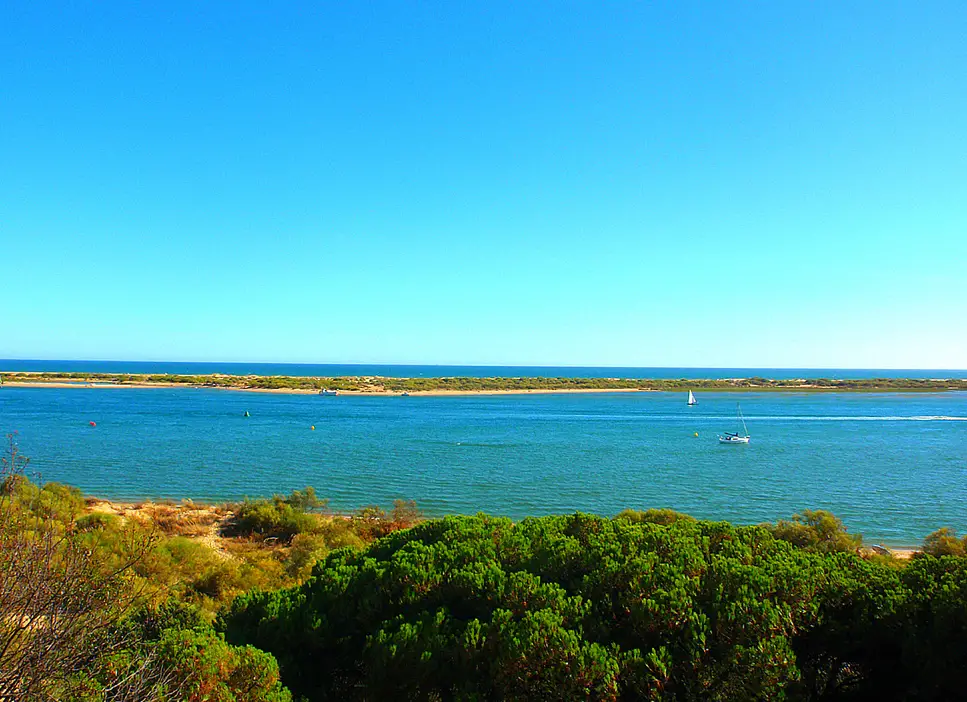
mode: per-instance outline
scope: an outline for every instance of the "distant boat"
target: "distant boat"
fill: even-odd
[[[318,393],[323,396],[334,396],[338,395],[338,390],[330,389],[323,389]]]
[[[401,397],[409,397],[410,395],[409,393],[404,391],[404,392],[401,393]]]
[[[737,416],[742,428],[742,432],[725,432],[724,435],[719,436],[720,443],[727,444],[748,444],[751,438],[749,434],[741,410],[740,406],[737,402]]]
[[[691,390],[689,390],[688,393],[688,397],[687,404],[690,406],[697,405],[698,403],[696,399]]]

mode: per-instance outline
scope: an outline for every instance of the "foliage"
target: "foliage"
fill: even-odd
[[[130,571],[151,545],[150,539],[136,537],[117,541],[110,562],[102,560],[99,533],[76,530],[74,519],[84,504],[77,490],[54,484],[39,488],[24,477],[26,462],[21,456],[12,435],[0,475],[4,488],[0,493],[0,699],[46,699],[70,696],[83,687],[74,671],[100,665],[115,645],[109,634],[139,600],[141,592],[131,583]]]
[[[75,522],[76,528],[81,531],[102,530],[117,530],[120,526],[120,519],[115,515],[102,512],[92,512],[78,517]]]
[[[95,512],[79,516],[84,503],[78,490],[55,484],[38,487],[24,476],[25,462],[12,439],[0,473],[0,637],[0,700],[101,700],[244,700],[250,702],[283,702],[291,698],[279,682],[277,665],[271,655],[249,647],[231,647],[196,611],[181,604],[155,611],[154,615],[135,614],[181,581],[163,582],[156,564],[167,553],[183,572],[186,565],[202,573],[190,585],[197,593],[218,579],[202,567],[212,551],[181,537],[166,539],[136,523],[122,524],[118,516]]]
[[[669,525],[681,520],[695,521],[694,517],[668,509],[650,509],[643,511],[639,511],[631,509],[626,509],[616,515],[615,519],[627,521],[633,523],[650,523],[662,525]]]
[[[292,698],[279,681],[278,666],[272,656],[249,646],[239,647],[231,646],[202,619],[183,606],[170,604],[159,613],[146,613],[133,622],[143,649],[153,656],[152,666],[156,669],[166,671],[167,686],[178,692],[179,699],[189,702],[285,702]]]
[[[352,517],[350,522],[353,529],[363,541],[367,543],[383,537],[395,531],[409,528],[422,520],[422,515],[415,502],[397,499],[392,510],[388,516],[384,510],[377,506],[369,506],[359,509]]]
[[[336,550],[316,566],[310,579],[296,589],[243,595],[220,621],[231,642],[252,644],[276,654],[287,686],[310,699],[656,699],[673,700],[826,699],[941,700],[958,698],[967,681],[967,559],[920,556],[903,570],[852,553],[854,541],[823,513],[804,513],[790,522],[797,538],[811,529],[800,547],[773,535],[771,529],[698,521],[662,511],[640,520],[641,512],[610,520],[583,514],[511,522],[490,517],[448,517],[388,535],[364,551]]]
[[[945,556],[964,556],[967,552],[967,537],[960,539],[952,529],[944,527],[933,532],[925,537],[922,549],[923,553],[938,557]]]
[[[287,685],[312,699],[374,699],[400,691],[408,698],[571,699],[665,694],[671,699],[702,695],[711,700],[778,693],[797,676],[789,641],[814,610],[813,598],[827,576],[820,558],[772,539],[766,531],[683,519],[666,526],[579,515],[528,520],[516,525],[502,519],[451,517],[387,536],[362,553],[342,550],[331,553],[301,589],[241,596],[224,622],[231,640],[252,643],[278,655]],[[789,570],[813,576],[793,579]]]
[[[237,509],[235,522],[231,530],[233,534],[247,536],[256,535],[266,538],[275,538],[288,542],[297,534],[314,532],[319,527],[320,520],[308,511],[323,508],[327,502],[318,499],[312,487],[307,487],[304,491],[294,490],[288,498],[277,494],[270,500],[246,500]]]
[[[821,552],[837,552],[856,553],[862,545],[862,539],[860,535],[849,534],[842,521],[830,512],[823,510],[805,510],[800,514],[794,515],[791,520],[781,520],[774,526],[768,526],[776,538],[786,541],[806,550]]]

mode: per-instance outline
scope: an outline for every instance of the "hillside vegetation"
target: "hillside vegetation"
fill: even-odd
[[[967,682],[967,559],[920,556],[904,568],[889,560],[858,557],[856,541],[801,519],[785,527],[742,527],[658,514],[629,513],[613,519],[584,514],[528,519],[518,523],[486,516],[445,518],[388,536],[363,551],[346,549],[331,553],[297,589],[242,595],[222,621],[230,641],[255,645],[276,655],[290,689],[315,700],[419,699],[550,700],[957,699]]]

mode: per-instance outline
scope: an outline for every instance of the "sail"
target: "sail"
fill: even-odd
[[[687,404],[689,405],[693,405],[697,404],[697,401],[694,396],[691,390],[689,390],[688,393],[688,399]]]

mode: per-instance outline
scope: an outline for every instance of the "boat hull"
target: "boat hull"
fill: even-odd
[[[748,444],[750,441],[750,437],[721,437],[720,435],[719,439],[720,443],[727,444]]]

